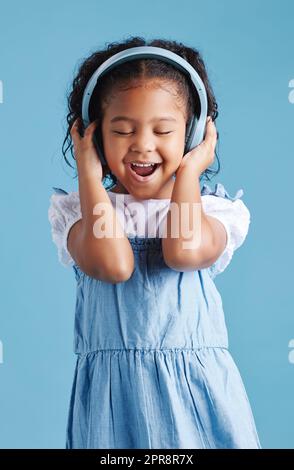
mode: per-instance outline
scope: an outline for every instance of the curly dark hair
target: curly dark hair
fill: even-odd
[[[69,149],[72,157],[75,161],[72,138],[70,132],[73,123],[77,118],[82,118],[82,99],[85,88],[91,76],[100,65],[110,57],[119,52],[129,48],[146,45],[165,48],[177,54],[191,64],[201,77],[206,89],[208,105],[207,116],[211,116],[213,121],[218,117],[218,106],[210,83],[207,74],[204,62],[199,51],[193,48],[185,46],[181,42],[159,39],[155,39],[148,41],[141,37],[131,37],[124,41],[107,43],[105,49],[94,52],[80,64],[77,74],[74,79],[70,91],[67,96],[68,112],[66,117],[67,123],[66,135],[62,145],[62,154],[69,167],[74,168],[67,159],[66,154]],[[190,79],[177,68],[166,62],[156,59],[145,58],[125,62],[109,71],[99,79],[99,86],[94,89],[89,107],[90,122],[97,120],[97,127],[95,132],[98,139],[101,134],[101,126],[103,115],[103,104],[107,104],[107,99],[115,88],[128,83],[137,79],[161,78],[166,81],[170,80],[175,82],[180,97],[185,100],[187,112],[187,125],[193,113],[200,114],[200,103],[198,95]],[[210,180],[209,175],[216,175],[220,169],[219,158],[215,150],[218,167],[217,171],[208,167],[202,174],[200,179]],[[107,165],[103,165],[103,176],[110,171]],[[82,120],[80,119],[80,135],[83,135]],[[99,144],[103,147],[102,140]],[[77,172],[74,178],[78,177]]]

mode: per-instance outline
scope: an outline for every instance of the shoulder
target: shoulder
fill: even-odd
[[[228,192],[221,183],[216,183],[214,191],[207,185],[203,185],[201,192],[201,196],[202,206],[205,213],[216,218],[222,222],[227,232],[227,242],[225,250],[219,258],[209,269],[213,277],[223,271],[229,264],[233,256],[234,251],[242,245],[247,235],[249,228],[251,218],[249,209],[241,199],[244,193],[242,189],[239,189],[234,196],[230,196]]]
[[[50,203],[48,211],[49,217],[56,215],[57,212],[61,214],[65,217],[72,214],[72,212],[78,212],[80,209],[80,201],[78,192],[67,192],[60,188],[53,187],[54,192],[50,197]]]
[[[48,219],[51,225],[51,233],[53,242],[56,244],[58,252],[59,261],[65,266],[72,265],[74,262],[67,248],[67,237],[70,229],[75,222],[82,218],[80,205],[79,192],[67,192],[60,188],[53,187],[54,192],[51,196],[48,211]]]

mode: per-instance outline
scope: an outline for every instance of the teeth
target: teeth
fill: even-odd
[[[146,164],[136,163],[131,163],[132,165],[142,167],[148,167],[156,165],[155,163]]]

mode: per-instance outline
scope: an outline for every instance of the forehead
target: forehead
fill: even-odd
[[[145,120],[152,121],[156,120],[167,121],[177,120],[179,113],[182,114],[185,108],[182,97],[179,96],[176,84],[172,81],[152,79],[130,83],[116,87],[112,92],[107,101],[107,104],[104,110],[111,122],[124,121],[132,121],[136,120],[135,116],[140,116],[144,115]]]

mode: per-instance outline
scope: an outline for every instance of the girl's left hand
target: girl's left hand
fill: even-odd
[[[187,167],[191,169],[192,172],[196,172],[200,176],[209,166],[213,164],[215,155],[215,148],[217,140],[217,133],[215,125],[210,117],[208,117],[206,123],[205,139],[198,145],[187,153],[182,159],[181,163],[176,172],[176,173],[182,169]]]

